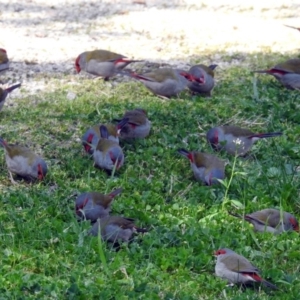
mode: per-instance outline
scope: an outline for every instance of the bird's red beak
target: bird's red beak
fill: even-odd
[[[292,218],[289,218],[289,221],[293,228],[293,230],[299,232],[299,225],[296,219]]]
[[[120,167],[121,161],[121,159],[117,158],[115,158],[113,154],[110,152],[109,153],[110,157],[114,165],[116,165],[116,166],[117,171]]]
[[[89,152],[91,150],[91,146],[87,144],[85,144],[84,147],[86,152]]]
[[[89,199],[87,198],[86,198],[83,203],[82,205],[78,206],[76,206],[76,213],[77,215],[81,215],[80,210],[82,210],[85,206],[87,203]]]
[[[195,77],[194,79],[197,83],[204,84],[205,84],[205,78],[203,77]]]
[[[90,145],[92,142],[93,136],[95,135],[91,134],[90,134],[87,139],[87,144],[84,145],[84,148],[86,152],[89,152],[91,150],[91,146]]]
[[[194,163],[194,159],[193,154],[192,152],[189,152],[187,156],[187,158],[191,161],[189,162]]]

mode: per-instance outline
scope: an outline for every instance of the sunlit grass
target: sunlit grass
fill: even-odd
[[[122,83],[116,86],[99,81],[81,78],[75,85],[76,77],[70,77],[70,84],[55,79],[51,82],[55,90],[15,100],[18,105],[4,108],[1,114],[1,136],[9,141],[27,145],[43,156],[49,165],[49,172],[45,182],[35,185],[20,184],[13,187],[9,180],[3,154],[0,161],[1,198],[0,207],[0,236],[2,264],[0,279],[1,296],[5,299],[25,298],[50,299],[216,299],[223,296],[228,299],[270,299],[266,291],[257,292],[250,290],[243,292],[237,288],[225,288],[226,282],[214,276],[213,250],[226,246],[246,256],[262,270],[262,274],[279,287],[275,299],[297,299],[300,287],[299,264],[299,236],[295,233],[274,236],[270,234],[254,234],[250,225],[228,215],[227,209],[240,209],[241,214],[269,207],[280,208],[300,216],[299,146],[300,120],[298,92],[285,90],[271,78],[253,75],[249,70],[258,67],[260,61],[255,56],[247,58],[249,65],[216,70],[218,83],[211,98],[191,97],[187,91],[177,98],[166,101],[155,97],[137,82]],[[255,131],[283,131],[283,137],[257,142],[247,158],[235,158],[222,153],[216,154],[228,161],[224,185],[206,187],[195,181],[188,162],[177,155],[176,150],[181,147],[213,153],[211,147],[206,143],[205,134],[210,127],[229,123],[247,127]],[[147,139],[130,143],[122,143],[125,155],[125,166],[113,178],[93,167],[93,162],[83,152],[80,139],[85,130],[92,125],[118,118],[127,110],[137,107],[145,108],[152,123],[151,135]],[[87,222],[78,223],[74,214],[74,197],[69,197],[77,192],[92,191],[106,192],[120,186],[124,190],[112,205],[113,214],[135,218],[138,226],[150,228],[149,233],[138,237],[129,245],[122,245],[118,252],[95,237],[87,235],[91,225]],[[68,90],[77,93],[76,100],[67,100]]]

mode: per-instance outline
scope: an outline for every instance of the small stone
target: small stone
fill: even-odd
[[[73,100],[78,96],[73,92],[69,91],[67,94],[67,96],[66,96],[68,100]]]

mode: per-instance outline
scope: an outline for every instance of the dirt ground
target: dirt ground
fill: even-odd
[[[203,54],[214,53],[214,59],[218,60],[217,53],[226,51],[229,55],[235,52],[253,53],[258,52],[278,52],[282,53],[294,51],[300,46],[300,32],[284,26],[289,25],[300,27],[300,1],[292,0],[254,0],[250,1],[238,0],[207,0],[203,1],[189,0],[166,1],[160,0],[135,0],[128,1],[100,0],[68,0],[64,1],[58,0],[0,0],[0,22],[1,30],[0,47],[7,50],[11,62],[11,70],[0,76],[3,84],[12,81],[27,82],[28,90],[32,87],[30,82],[44,73],[55,73],[74,74],[74,59],[83,51],[95,49],[106,49],[124,54],[129,57],[156,62],[167,62],[181,67],[192,62],[194,58]]]

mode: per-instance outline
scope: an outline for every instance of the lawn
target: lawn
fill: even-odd
[[[172,100],[163,100],[153,95],[138,82],[125,82],[115,85],[81,75],[58,75],[48,79],[51,90],[15,100],[15,107],[4,106],[1,116],[1,136],[9,142],[26,145],[42,155],[48,163],[49,171],[44,182],[36,184],[20,182],[17,186],[10,183],[2,151],[0,160],[0,220],[1,267],[0,284],[0,299],[252,299],[299,299],[300,281],[300,242],[298,233],[285,233],[278,235],[254,233],[251,225],[229,215],[228,210],[243,214],[266,208],[278,208],[292,213],[300,219],[299,175],[300,129],[299,92],[285,89],[268,75],[255,75],[250,71],[265,67],[293,56],[274,53],[249,55],[220,53],[219,60],[229,62],[227,67],[216,69],[217,82],[212,98],[192,97],[187,91]],[[247,158],[236,158],[223,153],[216,154],[228,162],[225,181],[218,186],[205,186],[195,181],[188,161],[175,152],[179,148],[213,153],[205,138],[205,134],[212,126],[234,124],[259,132],[283,131],[283,136],[257,142]],[[145,108],[152,123],[151,135],[147,138],[130,143],[121,142],[125,155],[125,164],[114,177],[93,167],[93,162],[83,151],[81,140],[83,133],[93,124],[108,122],[121,116],[128,109]],[[137,226],[149,228],[149,232],[135,237],[132,243],[122,245],[119,251],[89,235],[90,222],[77,222],[74,211],[75,195],[87,191],[109,192],[121,186],[123,190],[112,205],[112,214],[135,218]],[[212,252],[222,247],[230,248],[246,257],[262,270],[263,277],[277,285],[279,290],[272,293],[266,289],[241,291],[238,287],[226,287],[226,282],[214,275],[215,260]],[[66,95],[71,91],[76,94],[75,100],[69,100]],[[208,61],[208,57],[202,56],[202,61]],[[231,63],[238,60],[242,63]]]

